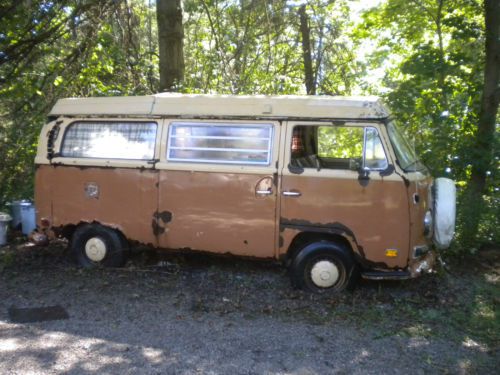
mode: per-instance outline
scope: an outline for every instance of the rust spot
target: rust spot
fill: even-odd
[[[163,211],[161,212],[155,212],[153,216],[157,219],[161,220],[162,222],[166,224],[170,222],[172,219],[172,213],[168,211]]]
[[[354,254],[358,262],[365,268],[371,269],[375,268],[384,269],[393,269],[384,262],[374,262],[366,259],[366,255],[363,247],[358,243],[352,230],[343,224],[338,222],[322,224],[323,223],[313,223],[306,220],[280,218],[280,231],[282,232],[288,228],[303,231],[307,231],[325,233],[336,234],[345,237],[347,236],[351,238],[356,245],[359,251],[359,255],[355,250]]]
[[[245,243],[243,244],[248,244],[248,241],[246,240],[242,241]]]
[[[354,233],[349,228],[341,223],[337,222],[331,223],[313,223],[309,221],[305,220],[297,219],[292,219],[280,218],[280,231],[283,232],[287,228],[295,229],[300,230],[307,230],[311,231],[333,233],[342,235],[351,237],[356,243]]]
[[[84,185],[84,191],[87,198],[99,199],[99,186],[97,183],[93,182],[86,182]]]
[[[165,232],[165,228],[158,225],[157,220],[153,218],[152,223],[152,229],[155,236],[157,236],[164,233]]]
[[[384,270],[388,269],[391,270],[398,269],[401,267],[393,266],[395,267],[390,267],[384,262],[377,262],[371,261],[365,258],[364,255],[362,256],[355,254],[358,261],[364,269],[384,269]]]
[[[276,187],[274,188],[277,188],[279,175],[277,172],[273,174],[273,181],[272,181],[274,186]]]

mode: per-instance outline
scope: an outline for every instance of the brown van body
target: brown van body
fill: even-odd
[[[432,268],[435,260],[430,241],[424,234],[424,216],[429,207],[428,194],[432,178],[419,172],[405,173],[398,165],[384,123],[389,114],[374,101],[349,100],[342,102],[327,99],[314,102],[314,108],[302,98],[249,98],[240,102],[234,97],[160,95],[153,97],[153,104],[145,97],[121,103],[114,98],[101,106],[102,99],[80,99],[60,101],[51,114],[53,120],[42,129],[36,164],[35,199],[39,231],[68,236],[81,223],[96,223],[119,230],[129,240],[164,249],[185,249],[263,258],[286,259],[303,244],[315,238],[330,238],[344,243],[351,248],[358,263],[367,271],[408,271],[412,277]],[[166,159],[168,130],[172,123],[184,122],[273,125],[272,159],[267,166],[255,166],[172,162]],[[344,126],[371,127],[378,131],[389,164],[394,167],[390,174],[372,170],[367,180],[361,179],[358,171],[345,169],[319,169],[309,168],[297,173],[290,169],[293,126],[338,125]],[[116,121],[119,115],[122,121],[130,118],[157,122],[158,127],[154,161],[115,160],[61,157],[59,152],[67,127],[76,121]],[[301,105],[308,106],[309,112],[301,113]]]

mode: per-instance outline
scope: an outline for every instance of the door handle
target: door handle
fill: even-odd
[[[272,190],[258,190],[257,189],[256,194],[261,195],[271,195],[273,193]]]
[[[301,196],[301,192],[297,191],[283,191],[282,193],[284,196],[297,197]]]

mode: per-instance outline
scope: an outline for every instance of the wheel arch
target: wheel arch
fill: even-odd
[[[339,235],[329,235],[325,236],[302,237],[302,242],[297,242],[297,249],[290,261],[288,270],[293,286],[311,291],[317,293],[339,292],[354,287],[359,277],[359,266],[352,250],[348,243],[347,239]],[[315,264],[323,263],[324,260],[332,264],[337,271],[333,274],[324,269],[320,272],[326,272],[327,278],[320,277],[325,281],[330,279],[333,283],[330,285],[323,285],[314,280],[314,276],[312,270]],[[312,241],[305,241],[310,238]],[[336,275],[332,280],[334,274]]]
[[[114,267],[118,267],[123,265],[129,252],[129,244],[126,238],[121,231],[113,227],[104,225],[98,222],[80,222],[74,229],[69,242],[68,246],[71,251],[80,265],[86,268],[90,268],[98,266]],[[91,258],[92,252],[88,254],[87,244],[89,240],[100,240],[103,256],[98,259]],[[98,247],[92,245],[89,249]]]
[[[81,221],[76,224],[72,223],[64,225],[58,228],[54,228],[54,232],[56,233],[58,237],[63,237],[71,241],[73,235],[77,229],[85,225],[98,225],[115,231],[121,236],[123,240],[127,241],[127,238],[122,230],[121,226],[115,224],[105,223],[100,222],[96,220],[91,221]]]
[[[331,233],[308,231],[302,231],[295,236],[291,242],[286,254],[286,263],[290,264],[298,253],[305,247],[315,242],[324,241],[332,242],[341,245],[355,260],[357,259],[356,255],[357,249],[355,242],[342,234],[336,233]]]

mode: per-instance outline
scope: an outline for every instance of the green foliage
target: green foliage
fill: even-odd
[[[76,96],[136,95],[154,93],[158,85],[158,50],[154,2],[134,1],[63,0],[56,2],[38,1],[16,2],[0,1],[0,122],[0,206],[12,199],[33,197],[34,160],[38,135],[48,112],[58,98]],[[303,92],[303,71],[296,5],[289,5],[286,1],[248,0],[236,1],[185,0],[184,5],[184,25],[186,78],[181,91],[195,93],[297,94]],[[308,5],[318,92],[348,94],[354,82],[355,70],[352,51],[342,37],[342,30],[347,26],[348,12],[345,1],[311,0]]]
[[[151,10],[138,0],[131,3],[108,1],[85,1],[67,0],[58,2],[37,1],[12,3],[0,2],[0,9],[0,102],[0,208],[8,200],[33,197],[33,185],[34,161],[38,136],[47,114],[57,99],[61,97],[78,96],[134,95],[154,92],[155,78],[152,73],[152,68],[157,62],[154,53],[148,45],[148,29],[141,26],[147,25]]]
[[[187,0],[184,4],[184,45],[186,65],[184,88],[184,92],[243,94],[305,94],[303,66],[298,17],[298,6],[289,5],[287,1],[245,0],[238,2],[230,0],[217,1],[199,0]],[[347,27],[348,11],[345,1],[336,1],[315,0],[307,2],[310,14],[313,51],[313,58],[316,63],[315,70],[318,92],[324,94],[349,94],[354,81],[356,67],[353,63],[354,55],[342,35],[342,30]]]
[[[417,151],[434,176],[444,176],[456,180],[459,187],[458,239],[456,251],[468,250],[474,242],[476,248],[483,241],[499,241],[493,211],[497,211],[494,203],[498,201],[498,159],[492,158],[488,180],[488,194],[484,202],[468,202],[464,194],[471,172],[471,166],[478,161],[474,159],[474,140],[476,135],[483,81],[484,51],[484,16],[481,2],[477,0],[386,0],[378,7],[363,14],[363,22],[358,25],[353,34],[360,42],[369,37],[376,40],[377,48],[364,62],[367,70],[384,66],[385,75],[380,86],[363,84],[365,92],[384,96],[399,121],[404,124],[409,137],[414,139]],[[473,238],[465,231],[476,215],[481,218],[480,238]]]
[[[318,155],[323,157],[336,158],[362,158],[363,148],[363,128],[353,128],[324,126],[320,126],[318,129]]]
[[[305,2],[311,36],[314,76],[318,94],[342,94],[360,93],[382,95],[415,143],[418,153],[435,176],[446,176],[455,179],[460,187],[459,200],[458,242],[465,248],[477,248],[478,241],[466,232],[472,219],[480,216],[479,241],[499,242],[499,144],[496,136],[495,154],[490,163],[487,191],[483,202],[471,202],[463,193],[470,179],[474,150],[483,78],[484,50],[484,16],[481,0],[384,0],[377,6],[362,13],[362,19],[353,26],[350,20],[354,1],[309,0],[300,2],[259,0],[184,0],[184,26],[185,79],[181,91],[189,93],[274,94],[304,94],[304,65],[302,57],[298,9]],[[156,20],[153,1],[65,0],[54,2],[39,0],[15,2],[0,0],[0,208],[7,200],[32,197],[34,164],[38,134],[49,110],[58,98],[73,96],[141,95],[156,92],[158,85],[158,55]],[[333,155],[325,142],[319,146]]]

